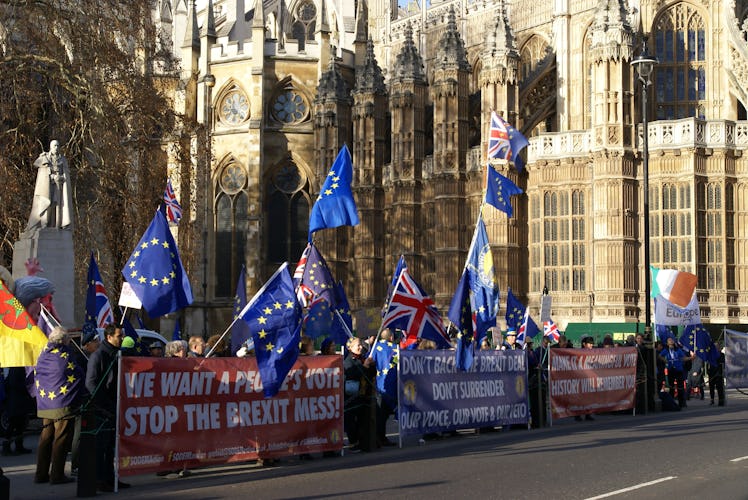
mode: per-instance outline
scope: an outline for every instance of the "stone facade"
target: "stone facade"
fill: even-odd
[[[483,210],[503,299],[508,286],[537,315],[544,286],[553,298],[552,316],[562,329],[571,322],[644,322],[641,86],[631,64],[647,35],[649,51],[659,59],[648,94],[651,264],[696,272],[703,322],[714,324],[748,323],[748,164],[742,153],[748,145],[745,104],[748,94],[748,28],[745,1],[562,0],[530,2],[491,0],[403,1],[387,0],[210,0],[195,8],[191,2],[160,0],[162,26],[181,61],[181,81],[174,102],[208,129],[184,140],[194,151],[191,165],[170,167],[171,175],[181,175],[191,221],[205,229],[203,241],[182,242],[193,255],[207,255],[206,266],[190,270],[198,303],[187,313],[187,326],[199,331],[203,306],[208,306],[211,331],[230,323],[232,299],[241,264],[246,265],[248,294],[255,292],[284,259],[295,264],[306,242],[308,213],[340,146],[349,144],[354,162],[354,189],[361,225],[317,232],[314,238],[337,279],[343,280],[353,308],[372,312],[382,307],[398,255],[404,254],[413,274],[445,313],[461,271],[483,196],[489,115],[493,109],[530,138],[523,173],[501,159],[491,163],[526,192],[513,198],[514,218],[487,206]]]

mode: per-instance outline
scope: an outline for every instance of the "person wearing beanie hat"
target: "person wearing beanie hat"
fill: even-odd
[[[121,349],[122,356],[135,356],[139,355],[136,347],[136,343],[134,338],[130,336],[125,336],[122,341]]]

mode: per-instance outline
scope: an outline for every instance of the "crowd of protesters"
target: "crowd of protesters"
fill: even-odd
[[[95,440],[97,490],[107,492],[115,488],[114,463],[117,363],[118,354],[178,358],[232,355],[228,343],[217,334],[206,341],[201,335],[193,335],[186,340],[174,340],[165,344],[159,341],[145,345],[123,334],[122,328],[110,324],[101,338],[92,333],[82,335],[75,350],[70,347],[70,336],[61,328],[55,329],[40,359],[56,359],[63,354],[71,359],[76,382],[65,389],[77,394],[64,406],[49,408],[39,405],[39,400],[44,401],[37,388],[38,415],[44,419],[38,447],[35,481],[59,484],[75,481],[63,472],[67,453],[72,451],[71,470],[74,477],[78,473],[80,458],[80,413],[75,408],[89,397],[97,428]],[[348,440],[347,452],[370,451],[379,447],[395,445],[386,436],[386,421],[396,412],[397,403],[377,376],[391,368],[396,382],[397,358],[397,342],[392,332],[386,328],[377,339],[350,338],[342,350],[344,356],[344,430]],[[597,347],[591,336],[582,337],[579,347],[587,349],[632,346],[638,349],[636,400],[637,412],[647,404],[643,395],[649,360],[655,358],[657,363],[657,382],[663,409],[670,409],[673,397],[677,398],[676,408],[683,408],[692,393],[704,399],[707,377],[711,403],[725,404],[723,373],[724,353],[717,365],[695,362],[698,358],[678,345],[670,338],[665,345],[657,343],[654,357],[645,345],[642,335],[631,336],[624,342],[616,343],[607,335]],[[562,334],[556,343],[543,336],[535,349],[532,338],[520,345],[515,331],[502,332],[494,327],[481,341],[479,350],[525,350],[528,362],[528,394],[533,427],[545,425],[545,410],[548,399],[548,371],[549,349],[574,348],[574,344]],[[2,454],[17,454],[32,452],[23,446],[22,430],[16,425],[11,426],[12,435],[3,440]],[[306,356],[315,354],[315,341],[302,335],[299,355]],[[337,347],[331,339],[321,341],[319,355],[339,354]],[[420,340],[406,347],[410,349],[436,349],[435,342]],[[393,350],[382,367],[378,366],[376,350],[382,351],[382,346]],[[189,475],[189,470],[159,472],[159,476],[174,473],[182,477]],[[276,465],[278,459],[259,459],[262,465]],[[592,414],[574,417],[578,420],[594,420]],[[251,345],[238,355],[254,355]],[[14,384],[10,378],[6,383],[10,389],[26,385]],[[312,455],[304,454],[298,457],[303,460],[313,459]],[[117,488],[128,488],[128,484],[119,481]],[[63,369],[54,376],[68,376]],[[25,381],[25,373],[22,368],[18,375]],[[325,452],[322,456],[336,456],[335,452]],[[37,380],[44,379],[44,374],[37,373]]]

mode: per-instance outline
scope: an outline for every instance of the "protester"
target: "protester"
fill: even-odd
[[[481,341],[480,350],[485,351],[493,350],[492,349],[491,343],[488,337],[486,335]]]
[[[130,336],[125,336],[122,341],[121,345],[120,350],[122,356],[137,356],[139,355],[138,351],[136,347],[136,343],[134,338]]]
[[[155,340],[150,344],[149,349],[151,357],[164,357],[164,345],[160,340]]]
[[[38,358],[35,373],[35,385],[38,416],[43,419],[43,425],[39,440],[36,471],[34,479],[36,483],[64,484],[76,481],[64,474],[66,456],[71,447],[75,425],[75,414],[85,393],[84,382],[84,373],[82,367],[74,361],[73,353],[69,347],[70,339],[66,330],[56,326],[49,335],[49,342]]]
[[[697,356],[694,356],[691,366],[688,372],[687,383],[686,399],[689,400],[694,392],[702,401],[704,398],[704,390],[705,386],[704,375],[704,361]]]
[[[206,355],[210,352],[210,357],[230,357],[231,355],[230,347],[226,337],[219,334],[214,334],[208,338],[204,349]]]
[[[711,399],[710,405],[714,405],[714,393],[716,388],[718,396],[718,406],[725,406],[724,368],[725,358],[724,352],[720,352],[719,358],[715,364],[707,363],[707,371],[709,378],[708,384],[709,384],[710,399]]]
[[[8,369],[7,376],[5,380],[6,408],[6,413],[8,420],[6,435],[2,445],[2,455],[16,455],[32,453],[32,450],[25,447],[23,441],[27,424],[28,414],[34,409],[34,401],[27,389],[27,374],[24,367],[14,367]],[[15,445],[13,450],[10,445]]]
[[[326,339],[322,341],[320,349],[320,355],[332,355],[337,354],[336,350],[336,346],[334,340],[330,338],[326,338]]]
[[[205,341],[202,336],[198,335],[193,335],[189,337],[189,346],[188,357],[203,357],[205,353],[205,349],[206,345]]]
[[[350,451],[355,452],[371,448],[367,444],[369,440],[366,434],[370,432],[370,420],[369,416],[372,408],[370,403],[372,382],[374,378],[374,362],[372,358],[365,357],[363,343],[358,337],[352,337],[347,341],[346,346],[348,353],[344,361],[345,387],[344,428],[350,444]]]
[[[314,340],[310,337],[306,335],[301,335],[300,340],[300,350],[299,355],[308,356],[314,354]]]
[[[184,358],[188,357],[189,347],[187,342],[183,340],[174,340],[176,341],[171,341],[166,344],[165,353],[165,357],[177,357]]]
[[[377,407],[377,418],[376,429],[378,446],[392,446],[396,445],[386,437],[386,424],[390,415],[394,414],[397,403],[397,363],[398,355],[397,346],[394,341],[394,335],[390,329],[386,328],[381,332],[379,341],[372,346],[372,358],[376,367]]]
[[[693,356],[686,352],[675,344],[674,338],[670,337],[667,340],[667,346],[659,355],[665,363],[667,372],[667,382],[672,391],[677,391],[677,396],[680,407],[685,409],[686,405],[686,391],[685,382],[684,361],[693,359]]]
[[[516,330],[508,330],[505,335],[504,350],[511,350],[516,349]]]
[[[96,436],[97,490],[105,492],[114,492],[114,461],[118,368],[117,364],[118,352],[123,340],[123,332],[121,328],[111,324],[105,328],[104,338],[98,350],[93,353],[89,359],[86,377],[86,388],[91,395],[93,407],[96,413],[96,427],[98,431]],[[130,484],[119,481],[118,489],[129,488]]]
[[[586,336],[581,339],[582,347],[584,349],[590,349],[590,350],[594,348],[594,340],[592,336]],[[592,415],[593,412],[587,412],[584,416],[584,420],[592,421],[595,419]],[[576,415],[575,418],[576,421],[581,421],[583,420],[581,415]]]
[[[87,332],[82,335],[80,343],[82,352],[77,350],[73,350],[76,363],[82,368],[83,376],[83,383],[85,387],[85,374],[87,373],[88,359],[99,347],[100,341],[96,331],[92,329],[92,331]],[[79,450],[81,434],[81,417],[79,414],[75,421],[75,427],[71,451],[71,475],[77,475],[79,466],[80,450]]]

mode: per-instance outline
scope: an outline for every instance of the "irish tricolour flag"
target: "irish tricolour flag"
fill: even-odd
[[[652,285],[651,296],[656,298],[660,296],[675,305],[682,308],[686,308],[693,297],[697,282],[697,277],[693,274],[670,269],[659,269],[651,266],[652,280]]]

